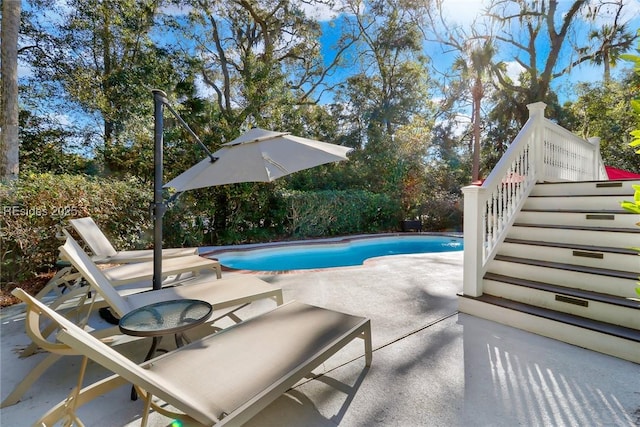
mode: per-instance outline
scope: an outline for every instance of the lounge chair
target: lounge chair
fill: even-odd
[[[110,263],[117,264],[149,261],[153,260],[153,250],[131,250],[117,251],[91,217],[72,219],[68,221],[78,234],[93,253],[93,261],[97,263]],[[170,258],[194,255],[198,255],[198,248],[169,248],[162,251],[163,258]]]
[[[147,292],[142,292],[123,296],[116,290],[107,274],[110,270],[102,270],[96,266],[73,238],[69,237],[64,245],[60,247],[61,254],[78,270],[89,284],[108,304],[119,317],[136,308],[156,302],[185,298],[203,300],[210,303],[215,310],[247,303],[261,298],[273,298],[279,306],[283,301],[281,288],[272,285],[251,275],[241,275],[233,276],[223,279],[214,280],[209,276],[203,275],[181,282],[180,285]]]
[[[128,382],[134,384],[146,403],[141,426],[146,426],[150,408],[171,418],[198,425],[242,425],[304,377],[310,376],[315,368],[356,338],[365,339],[365,364],[370,367],[372,355],[370,323],[368,319],[295,302],[280,306],[271,311],[242,322],[217,333],[138,365],[98,340],[18,288],[12,294],[28,303],[27,326],[29,335],[42,346],[52,352],[74,352],[98,363],[116,374],[81,389],[74,389],[67,399],[48,411],[35,425],[50,426],[60,420],[77,421],[76,409],[111,390]],[[58,325],[57,343],[52,343],[39,336],[38,319],[42,314]],[[173,412],[154,399],[158,398],[177,410]],[[86,363],[82,363],[78,384],[81,385]]]
[[[214,279],[209,276],[201,276],[182,282],[181,285],[153,291],[122,295],[116,290],[106,277],[103,270],[98,268],[72,237],[68,237],[67,242],[59,249],[65,258],[69,260],[89,284],[89,288],[81,289],[84,293],[92,292],[91,300],[82,299],[76,308],[65,314],[67,317],[76,316],[81,319],[80,324],[85,325],[90,310],[103,306],[108,305],[117,316],[121,317],[136,308],[158,302],[179,299],[197,299],[205,301],[212,305],[214,312],[209,324],[227,316],[235,322],[241,321],[234,312],[252,302],[261,299],[272,299],[280,306],[283,302],[281,287],[274,286],[254,276],[246,275],[233,276],[222,279]],[[11,394],[1,403],[0,408],[15,404],[37,379],[55,362],[62,356],[58,354],[50,354],[18,384]],[[93,331],[93,335],[104,338],[119,334],[117,325],[109,328]],[[21,352],[21,356],[25,357],[34,353],[38,347],[35,341]],[[44,328],[40,333],[46,338],[56,329],[53,324]],[[102,302],[97,300],[98,295],[103,298]]]
[[[93,254],[91,259],[98,264],[108,263],[115,264],[127,264],[153,261],[153,250],[131,250],[117,251],[91,217],[84,217],[86,218],[72,219],[68,221],[89,248]],[[198,248],[169,248],[162,250],[162,254],[163,260],[175,258],[198,256]],[[216,263],[216,270],[219,277],[221,274],[221,267],[218,261],[210,260],[212,262]],[[66,231],[64,235],[69,235]]]
[[[196,255],[187,255],[179,257],[164,259],[162,265],[162,281],[172,276],[171,283],[176,282],[183,278],[209,271],[215,271],[217,278],[222,278],[221,267],[219,261]],[[117,286],[149,280],[153,278],[154,266],[153,260],[119,265],[102,270],[104,274],[113,286]],[[80,284],[77,280],[77,273],[70,269],[67,275],[63,275],[56,281],[49,281],[45,287],[36,295],[37,299],[42,299],[53,291],[56,291],[57,298],[51,307],[55,308],[63,301],[68,300],[73,293],[66,291],[71,291]],[[57,291],[57,287],[64,282],[65,286],[64,292]],[[63,234],[69,239],[76,240],[64,229]],[[63,253],[60,259],[67,261]],[[95,261],[89,258],[90,262],[95,264]],[[73,281],[66,279],[73,276]]]
[[[162,261],[162,278],[163,286],[170,285],[200,274],[215,271],[217,279],[222,277],[220,265],[217,261],[195,255],[190,255],[177,258],[172,258]],[[102,270],[103,274],[113,286],[118,286],[140,282],[145,282],[152,279],[154,266],[153,262],[138,262],[140,263],[124,264],[108,268]],[[65,275],[61,275],[56,281],[49,281],[45,287],[37,294],[37,298],[42,300],[54,290],[57,298],[51,303],[53,308],[70,299],[82,284],[76,271],[70,269]],[[61,292],[58,287],[64,284],[64,288]],[[89,257],[91,263],[95,264]],[[83,293],[81,288],[79,293]]]
[[[91,217],[70,220],[70,223],[83,240],[86,245],[93,254],[91,259],[98,264],[127,264],[153,261],[153,250],[135,250],[117,251]],[[56,274],[38,294],[36,298],[40,299],[53,291],[59,295],[70,289],[74,288],[77,284],[78,274],[70,268],[65,266]],[[190,257],[193,261],[198,254],[198,248],[173,248],[162,250],[163,259],[167,259],[179,257]],[[143,266],[131,267],[113,271],[125,277],[130,277],[134,280],[138,279],[141,271],[149,271],[149,264]],[[222,273],[221,264],[216,260],[211,260],[206,262],[215,270],[219,279]],[[69,234],[64,228],[59,234],[59,238],[65,239]],[[167,266],[163,266],[164,270],[171,272],[176,263],[171,263]],[[188,268],[187,258],[180,264]]]

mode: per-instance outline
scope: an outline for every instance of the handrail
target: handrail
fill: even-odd
[[[530,111],[530,117],[493,170],[481,186],[467,186],[462,189],[464,196],[464,269],[463,291],[466,296],[482,296],[482,279],[489,263],[494,257],[499,246],[505,238],[518,213],[537,182],[550,182],[606,179],[606,173],[599,151],[599,138],[587,141],[543,117],[546,104],[540,102],[527,105]]]
[[[598,146],[596,151],[594,144],[579,137],[548,119],[544,119],[545,136],[544,141],[544,181],[573,181],[594,180],[600,178],[606,179],[606,175],[601,178],[598,169],[598,163],[602,163]]]

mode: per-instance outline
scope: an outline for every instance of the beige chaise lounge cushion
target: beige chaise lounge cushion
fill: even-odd
[[[117,251],[91,217],[72,219],[69,222],[93,253],[92,258],[94,262],[101,263],[128,263],[149,261],[153,260],[153,250],[129,250]],[[162,250],[162,258],[169,258],[193,255],[198,255],[198,248],[169,248]]]
[[[296,302],[289,303],[149,361],[138,365],[82,330],[18,288],[13,293],[25,301],[31,311],[35,311],[53,319],[60,327],[58,340],[117,374],[82,390],[76,401],[81,404],[107,391],[111,382],[114,387],[122,384],[122,377],[150,394],[158,397],[203,425],[223,424],[240,425],[248,420],[323,362],[355,338],[363,338],[365,342],[365,364],[370,366],[372,353],[370,323],[367,319]],[[61,402],[44,416],[36,425],[51,425],[69,412],[68,402]],[[28,333],[37,341],[37,321],[30,321]]]

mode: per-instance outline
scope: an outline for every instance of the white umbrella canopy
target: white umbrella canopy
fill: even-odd
[[[208,157],[164,185],[165,188],[174,188],[177,192],[212,186],[244,182],[269,182],[286,175],[323,164],[345,160],[351,148],[295,136],[282,132],[270,131],[258,128],[254,128],[230,142],[223,144],[222,148],[212,154],[215,161]]]

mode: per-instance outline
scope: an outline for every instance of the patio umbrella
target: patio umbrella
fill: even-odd
[[[154,262],[153,289],[161,289],[162,255],[162,219],[167,206],[162,200],[162,188],[173,188],[178,192],[205,187],[244,182],[268,182],[294,172],[324,164],[348,159],[346,155],[351,149],[337,145],[295,136],[282,132],[275,132],[257,128],[252,129],[231,142],[227,143],[218,151],[211,153],[169,104],[165,93],[159,90],[154,90],[154,201],[153,206],[154,228]],[[207,153],[208,157],[169,182],[162,187],[163,141],[163,106],[167,106],[180,123],[186,128]]]
[[[323,164],[345,160],[350,148],[296,136],[283,132],[276,132],[258,128],[254,128],[232,141],[225,144],[217,151],[164,185],[165,188],[173,188],[179,192],[211,186],[245,182],[269,182],[286,175]]]

